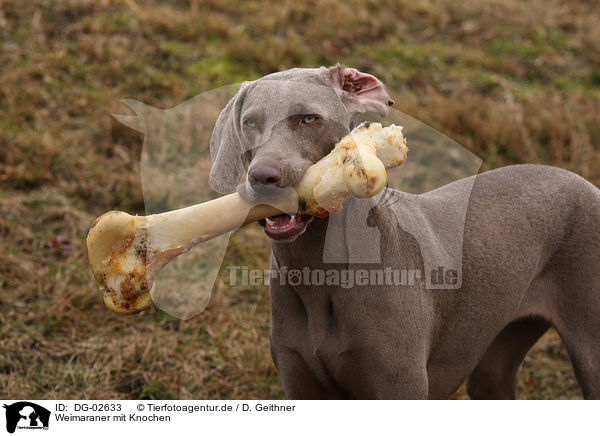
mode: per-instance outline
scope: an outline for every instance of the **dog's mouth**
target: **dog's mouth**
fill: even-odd
[[[264,226],[267,236],[276,240],[290,240],[298,236],[305,231],[307,226],[313,217],[309,215],[289,214],[280,214],[258,221],[260,225]]]

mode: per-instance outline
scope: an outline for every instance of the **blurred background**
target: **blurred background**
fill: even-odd
[[[449,0],[243,1],[50,0],[0,1],[0,398],[178,399],[283,398],[283,391],[268,350],[269,299],[266,287],[227,287],[223,270],[206,311],[186,322],[155,309],[125,319],[106,311],[88,266],[84,240],[93,218],[110,209],[145,214],[140,175],[143,135],[117,122],[110,113],[128,113],[119,100],[127,97],[166,110],[204,91],[294,67],[313,67],[340,62],[382,78],[400,110],[426,123],[461,144],[483,161],[481,171],[513,163],[544,163],[567,168],[600,185],[600,7],[586,0]],[[570,363],[556,333],[551,331],[530,351],[520,375],[519,398],[581,398]],[[258,226],[252,225],[233,234],[223,264],[268,268],[269,247]],[[462,388],[454,398],[467,398]]]

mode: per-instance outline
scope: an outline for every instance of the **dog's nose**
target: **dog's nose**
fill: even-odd
[[[275,187],[280,185],[282,176],[280,165],[277,161],[273,160],[265,161],[253,166],[248,173],[250,184],[254,186],[261,185],[271,186]]]

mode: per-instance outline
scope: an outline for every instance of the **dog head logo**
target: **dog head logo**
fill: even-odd
[[[157,214],[212,200],[240,185],[248,192],[248,177],[243,177],[248,160],[255,159],[258,148],[270,144],[276,161],[285,163],[287,173],[294,174],[304,160],[292,157],[292,150],[278,148],[280,144],[316,143],[319,135],[283,140],[276,135],[295,135],[297,130],[284,123],[297,109],[290,98],[299,99],[324,111],[328,120],[341,126],[346,120],[343,112],[337,110],[336,97],[328,87],[316,82],[310,93],[295,80],[273,80],[269,79],[228,86],[205,92],[168,109],[159,109],[134,100],[122,100],[134,114],[114,116],[119,122],[145,135],[141,157],[140,170],[146,215]],[[384,190],[374,198],[349,198],[340,212],[329,218],[323,251],[323,264],[381,264],[380,232],[370,218],[370,211],[376,207],[388,210],[386,217],[397,221],[399,228],[413,236],[421,248],[428,289],[460,289],[462,265],[462,236],[473,178],[460,194],[449,200],[444,212],[446,217],[444,235],[422,221],[429,206],[427,198],[416,202],[416,197],[410,197],[411,207],[393,206],[401,199],[391,190]],[[410,158],[399,167],[387,171],[387,186],[411,193],[420,194],[477,173],[482,161],[460,145],[423,123],[399,111],[387,109],[385,118],[379,119],[384,125],[395,124],[404,126],[411,149]],[[187,319],[203,311],[208,304],[225,256],[231,231],[196,246],[185,255],[175,258],[154,277],[153,303],[159,308],[180,319]],[[242,104],[256,107],[266,120],[256,140],[241,139]],[[443,266],[445,271],[459,271],[458,279],[451,283],[438,283],[429,272],[437,271],[438,266]],[[263,93],[253,100],[248,96],[253,93]],[[146,237],[154,238],[151,229]],[[332,127],[331,131],[343,131]]]
[[[31,402],[18,402],[11,405],[4,405],[6,416],[6,428],[9,433],[14,433],[16,429],[48,429],[51,412],[43,407]]]

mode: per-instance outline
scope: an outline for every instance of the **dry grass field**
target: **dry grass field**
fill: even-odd
[[[204,91],[288,68],[346,63],[383,79],[400,109],[454,139],[483,160],[482,170],[522,162],[553,164],[576,172],[600,185],[600,7],[586,0],[444,0],[250,1],[212,0],[148,1],[144,0],[0,0],[0,398],[178,399],[283,398],[282,388],[268,351],[269,296],[266,287],[225,287],[223,270],[206,311],[184,322],[156,309],[125,319],[106,311],[88,266],[84,239],[93,218],[112,208],[144,214],[140,167],[143,136],[113,119],[110,113],[128,113],[119,100],[129,97],[159,108],[170,108]],[[581,398],[566,354],[555,331],[546,335],[528,356],[520,376],[519,398]],[[223,263],[267,268],[269,246],[256,225],[234,233]],[[462,390],[455,397],[467,398]]]

